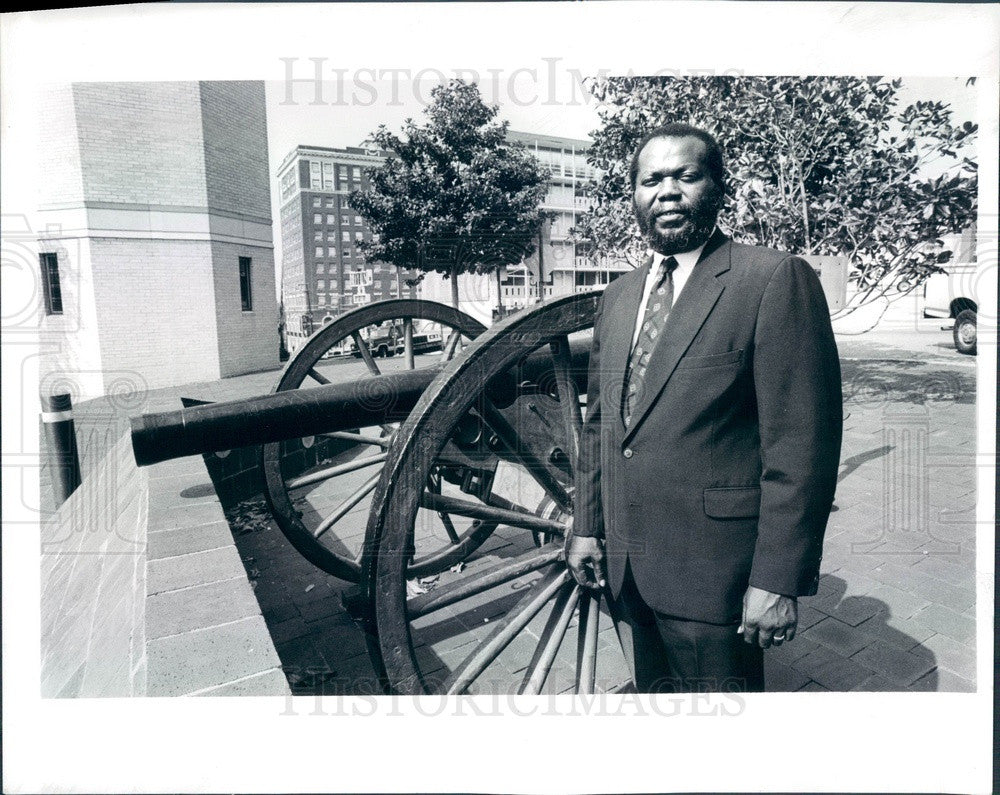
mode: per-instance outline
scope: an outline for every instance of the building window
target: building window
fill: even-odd
[[[316,225],[321,225],[323,220],[323,218],[322,214],[314,214],[314,219],[313,223]]]
[[[42,277],[45,308],[46,315],[62,314],[63,310],[58,265],[58,257],[56,253],[40,253],[39,257]]]
[[[354,215],[354,221],[355,225],[360,226],[362,225],[362,218],[358,215]]]
[[[324,270],[324,266],[323,263],[318,263],[316,267],[316,273],[319,275],[323,274]]]
[[[251,258],[247,257],[239,257],[239,270],[242,311],[252,311],[252,295],[251,272]]]
[[[342,242],[349,243],[351,239],[350,232],[345,230],[341,233]]]
[[[313,197],[312,204],[313,207],[320,207],[321,203],[321,201],[320,197]]]
[[[325,206],[328,208],[333,208],[335,205],[334,199],[332,197],[325,199]]]
[[[335,258],[336,256],[336,248],[332,246],[328,246],[330,247],[327,247],[327,256],[330,258]]]
[[[318,279],[316,284],[317,290],[325,290],[325,280],[321,279]]]
[[[333,214],[328,214],[326,217],[327,223],[328,225],[332,225],[336,224],[336,216]]]
[[[324,255],[324,248],[321,246],[316,246],[315,249],[315,257],[323,257]]]
[[[323,239],[323,232],[320,230],[318,230],[314,232],[314,240],[318,241],[322,241]]]

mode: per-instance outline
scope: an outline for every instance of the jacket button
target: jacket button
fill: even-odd
[[[634,453],[632,449],[628,448],[626,448],[623,452],[623,456],[627,459],[629,459],[633,457]]]

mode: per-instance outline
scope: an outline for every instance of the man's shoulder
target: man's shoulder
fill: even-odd
[[[744,272],[745,275],[758,277],[767,280],[771,278],[779,267],[784,264],[792,270],[803,267],[809,268],[808,263],[797,255],[788,252],[761,246],[756,246],[730,241],[730,261],[733,268]]]

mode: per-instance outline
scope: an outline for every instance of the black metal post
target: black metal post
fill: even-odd
[[[44,430],[46,449],[45,453],[50,472],[54,497],[57,507],[63,504],[81,483],[81,474],[72,409],[71,395],[66,394],[47,396],[41,396],[41,419]]]

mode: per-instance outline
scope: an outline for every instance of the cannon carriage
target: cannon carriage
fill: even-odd
[[[612,621],[600,626],[601,600],[572,581],[564,562],[563,543],[571,522],[573,477],[586,392],[590,339],[598,296],[592,293],[562,298],[516,314],[488,330],[459,311],[432,302],[395,300],[370,305],[346,314],[316,333],[288,364],[272,394],[243,401],[207,405],[133,419],[133,447],[138,464],[254,444],[259,446],[267,503],[279,528],[302,555],[323,571],[355,584],[344,604],[364,630],[372,664],[387,692],[408,694],[484,692],[523,693],[608,690],[628,683],[628,673],[613,635]],[[338,460],[289,477],[282,464],[283,441],[318,435],[343,445]],[[404,328],[402,356],[379,364],[366,343],[367,329],[388,322]],[[364,374],[332,379],[327,351],[343,349],[348,340],[360,351]],[[345,518],[371,496],[363,539],[352,546],[343,537]],[[322,510],[304,510],[300,495],[322,483],[342,496]],[[414,329],[426,329],[430,323],[440,329],[441,349],[421,354],[414,349]]]

